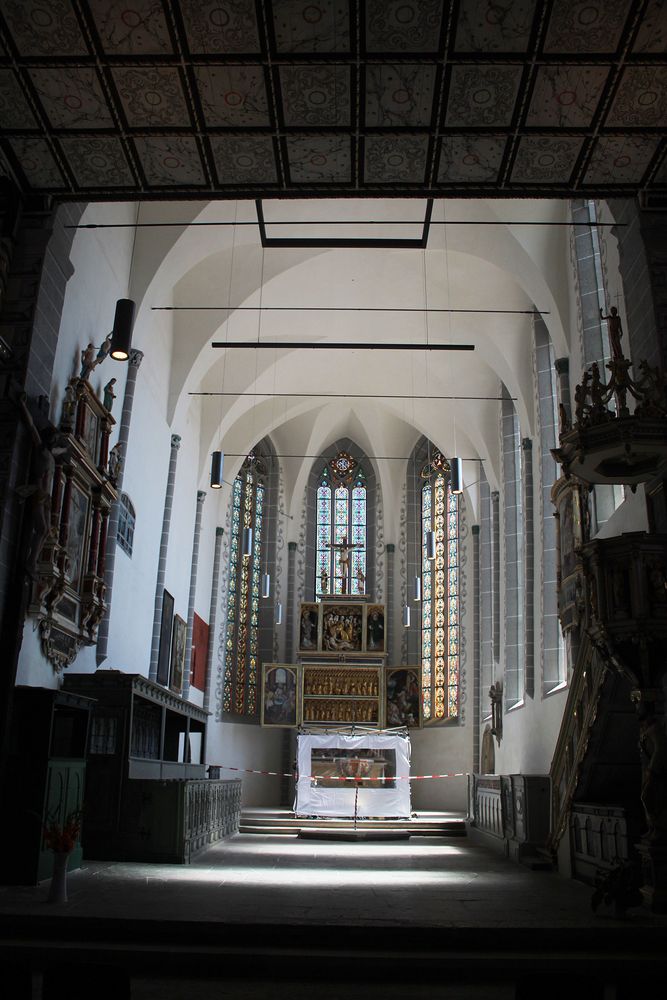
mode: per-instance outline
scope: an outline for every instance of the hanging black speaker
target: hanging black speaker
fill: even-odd
[[[110,354],[114,360],[126,361],[129,357],[135,313],[135,301],[128,299],[119,299],[116,304],[116,308],[113,327]]]

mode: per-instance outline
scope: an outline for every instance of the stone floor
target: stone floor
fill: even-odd
[[[190,1000],[239,997],[249,1000],[311,997],[317,981],[316,1000],[421,997],[517,997],[514,965],[524,963],[526,974],[537,965],[558,977],[567,961],[604,962],[609,982],[598,995],[602,998],[622,996],[605,990],[638,961],[662,965],[667,918],[638,909],[620,923],[605,908],[592,914],[589,887],[546,871],[534,872],[461,838],[425,836],[392,843],[343,843],[300,840],[297,836],[238,835],[203,851],[189,867],[90,861],[68,876],[68,903],[48,904],[48,881],[34,887],[0,887],[0,959],[28,952],[36,969],[59,963],[67,950],[75,962],[115,962],[131,971],[133,999],[186,997]],[[406,993],[405,970],[418,961],[421,971]],[[469,968],[477,982],[463,983],[463,970]],[[362,970],[374,969],[369,981]]]
[[[601,921],[590,909],[591,888],[549,872],[536,873],[459,838],[413,837],[406,841],[359,844],[303,841],[296,837],[239,835],[205,850],[188,866],[89,861],[68,876],[68,903],[58,907],[47,903],[49,880],[35,887],[0,887],[0,913],[125,920],[129,912],[135,920],[252,923],[492,928],[497,927],[592,927]],[[656,918],[641,911],[632,919],[653,924]]]

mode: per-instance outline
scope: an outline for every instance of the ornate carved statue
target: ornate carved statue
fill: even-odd
[[[489,696],[491,701],[492,717],[492,725],[491,732],[496,738],[497,742],[499,746],[502,739],[503,729],[503,719],[502,708],[503,688],[502,681],[497,681],[489,688]]]
[[[123,462],[122,448],[120,442],[117,442],[110,450],[108,461],[108,474],[109,478],[114,485],[117,483],[122,468]]]
[[[96,365],[96,352],[95,345],[91,342],[89,342],[86,348],[81,350],[81,363],[80,378],[86,381]]]
[[[623,358],[623,353],[621,343],[622,332],[621,321],[617,308],[612,306],[609,314],[605,316],[601,307],[600,310],[600,318],[607,321],[609,339],[613,359],[617,360]]]
[[[103,405],[108,411],[112,411],[113,402],[116,397],[114,389],[117,379],[113,377],[104,387]]]
[[[52,426],[39,433],[26,404],[27,398],[25,392],[20,392],[17,402],[24,421],[30,433],[34,447],[32,466],[31,484],[17,488],[17,492],[23,501],[30,500],[30,537],[26,559],[26,572],[32,577],[36,577],[36,567],[43,547],[49,534],[50,526],[53,482],[57,458],[67,452],[67,447],[58,446],[59,434]]]

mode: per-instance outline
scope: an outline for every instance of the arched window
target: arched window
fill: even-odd
[[[126,493],[121,493],[119,504],[119,511],[117,531],[117,543],[128,556],[132,556],[133,546],[133,541],[136,519],[135,511],[132,503],[129,497]]]
[[[317,489],[316,564],[315,598],[323,594],[362,594],[366,592],[367,561],[367,492],[366,477],[362,468],[353,456],[346,452],[341,451],[324,466],[320,475]]]
[[[460,646],[459,565],[459,524],[458,497],[450,491],[450,465],[439,452],[421,470],[421,565],[422,587],[421,620],[421,651],[423,706],[423,717],[425,723],[457,718],[459,713]],[[427,543],[427,531],[434,531],[435,558],[431,559]]]
[[[264,507],[267,471],[265,465],[255,453],[251,453],[245,461],[233,484],[230,538],[230,554],[225,651],[225,671],[223,695],[223,711],[240,716],[254,716],[258,714],[259,655],[259,607],[262,545],[263,541]]]

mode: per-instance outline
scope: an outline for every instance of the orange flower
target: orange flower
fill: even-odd
[[[44,827],[44,839],[48,847],[56,853],[70,853],[76,845],[81,829],[81,810],[76,810],[68,815],[63,826],[51,819]]]

